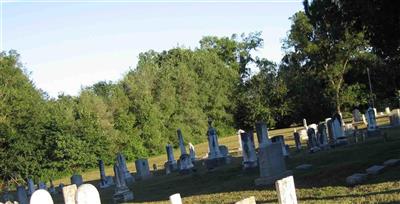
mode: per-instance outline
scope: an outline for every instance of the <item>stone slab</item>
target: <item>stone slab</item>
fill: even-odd
[[[372,175],[376,175],[382,173],[385,168],[385,166],[378,165],[374,165],[366,169],[367,174]]]
[[[388,160],[383,163],[383,165],[388,167],[391,166],[396,166],[400,164],[400,159],[390,159]]]
[[[276,181],[285,177],[290,176],[294,173],[293,172],[289,170],[287,170],[277,175],[265,177],[261,177],[256,179],[255,181],[255,185],[258,186],[262,186],[274,184],[275,182]]]
[[[295,169],[300,170],[308,170],[312,168],[312,165],[310,164],[303,164],[296,166]]]
[[[65,204],[75,204],[75,196],[77,189],[77,185],[75,184],[71,184],[73,185],[66,186],[62,188],[63,195],[64,201]]]
[[[367,174],[360,173],[356,173],[352,175],[347,177],[346,179],[346,183],[351,186],[363,183],[367,178]]]
[[[295,186],[293,176],[288,176],[275,182],[276,190],[277,191],[279,204],[297,204],[297,199]]]
[[[171,204],[182,204],[182,200],[180,194],[178,193],[171,195],[169,198]]]
[[[256,204],[256,201],[254,196],[253,196],[246,198],[242,200],[235,202],[235,204]]]

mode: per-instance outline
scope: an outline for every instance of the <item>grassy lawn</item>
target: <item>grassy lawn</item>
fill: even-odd
[[[381,164],[386,160],[392,158],[400,158],[400,127],[389,129],[384,129],[389,138],[386,142],[381,138],[368,138],[367,141],[312,154],[307,153],[306,150],[295,152],[292,138],[293,128],[270,131],[270,136],[284,135],[287,142],[291,147],[291,156],[287,160],[288,169],[293,169],[297,195],[300,203],[400,203],[400,167],[389,168],[381,175],[369,178],[365,184],[354,187],[345,186],[345,178],[353,173],[364,172],[367,167],[376,164]],[[255,196],[258,203],[277,203],[277,196],[274,186],[260,187],[255,187],[254,180],[259,176],[258,169],[248,172],[241,171],[241,156],[234,152],[238,148],[237,136],[220,138],[220,144],[227,145],[233,152],[233,158],[231,164],[219,168],[212,171],[206,171],[200,161],[196,164],[198,171],[190,175],[180,175],[176,173],[165,175],[161,169],[154,173],[153,178],[143,181],[137,181],[131,188],[134,193],[135,199],[132,203],[167,203],[169,196],[175,193],[180,193],[185,203],[231,203],[250,196]],[[99,174],[97,169],[83,174],[84,179],[95,185],[98,184]],[[112,203],[113,188],[108,188],[100,191],[103,203]],[[155,163],[161,168],[166,159],[166,155],[149,158],[149,165]],[[197,157],[203,157],[207,152],[207,143],[196,145]],[[306,171],[295,170],[295,166],[305,163],[312,164],[314,168]],[[128,163],[129,170],[134,171],[134,163]],[[69,183],[69,177],[56,182]],[[106,175],[113,175],[112,170],[109,166]],[[381,118],[378,122],[382,125],[388,122]],[[55,202],[61,202],[61,196],[55,197]],[[180,152],[175,150],[176,159]]]

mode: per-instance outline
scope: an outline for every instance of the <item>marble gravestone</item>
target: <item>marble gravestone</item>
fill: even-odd
[[[17,196],[17,201],[18,199],[19,204],[29,204],[28,200],[28,196],[24,186],[17,186],[16,192]]]
[[[37,189],[32,195],[30,199],[30,204],[54,204],[53,200],[49,192],[43,189]]]
[[[212,125],[212,121],[210,119],[208,122],[209,127],[208,128],[207,135],[209,150],[208,157],[205,162],[207,169],[212,169],[218,166],[223,165],[229,163],[229,161],[227,149],[225,146],[220,146],[218,142],[218,138],[216,130]],[[222,149],[224,152],[221,153],[220,149]]]
[[[173,149],[172,145],[168,144],[166,145],[167,159],[167,160],[164,165],[166,173],[167,174],[171,173],[172,172],[177,171],[177,163],[175,159],[174,158]]]
[[[328,138],[327,134],[328,135],[326,126],[325,122],[320,122],[318,126],[317,141],[318,139],[319,147],[322,149],[329,149]]]
[[[101,204],[100,196],[98,191],[95,186],[94,186],[90,184],[82,184],[77,190],[75,197],[76,204]]]
[[[238,150],[241,151],[242,151],[241,135],[241,133],[245,133],[245,131],[241,129],[240,128],[237,132],[237,135],[239,147]]]
[[[242,165],[243,163],[243,169],[248,169],[257,167],[257,157],[254,145],[254,138],[253,133],[252,131],[248,131],[244,133],[241,133],[242,147],[242,152],[243,160]]]
[[[278,135],[271,138],[272,143],[279,143],[281,145],[282,151],[283,156],[289,156],[289,152],[286,145],[284,140],[284,136],[282,135]]]
[[[390,115],[391,113],[391,111],[389,107],[386,107],[385,109],[385,113],[386,115]]]
[[[282,151],[282,147],[280,143],[273,143],[263,147],[259,148],[258,156],[259,162],[260,177],[255,180],[255,185],[259,186],[262,185],[268,185],[273,184],[276,180],[292,175],[292,171],[286,170],[286,166],[284,158]]]
[[[340,114],[336,113],[332,118],[331,122],[330,120],[332,134],[331,138],[333,142],[331,142],[335,145],[342,145],[347,144],[347,139],[345,135],[343,125],[342,118]]]
[[[78,174],[73,174],[75,175],[71,176],[70,181],[71,179],[71,184],[74,184],[78,186],[76,187],[78,187],[83,184],[83,180],[82,176]]]
[[[181,152],[181,156],[180,156],[178,164],[179,168],[179,173],[184,174],[186,174],[192,172],[193,167],[194,167],[189,154],[187,154],[186,149],[185,147],[182,133],[180,129],[178,129],[177,132],[178,137],[179,145]]]
[[[310,126],[308,130],[307,129],[308,139],[308,148],[310,153],[314,153],[315,152],[320,151],[319,144],[318,140],[317,139],[316,132],[314,128],[310,128]]]
[[[107,188],[113,185],[114,184],[113,180],[111,176],[106,176],[105,172],[104,163],[102,160],[98,160],[98,164],[100,173],[100,182],[99,187],[103,189],[106,188]]]
[[[34,192],[36,190],[33,180],[29,178],[27,181],[28,187],[28,196],[31,196]]]
[[[271,142],[268,135],[268,130],[267,126],[265,122],[257,122],[256,125],[256,129],[257,137],[259,145],[260,146],[265,146],[269,144],[271,144]]]
[[[196,159],[196,154],[194,145],[192,143],[188,143],[189,147],[189,153],[192,163],[194,163]]]
[[[117,162],[118,163],[121,170],[124,174],[124,179],[126,180],[126,184],[129,185],[133,185],[134,181],[135,181],[133,176],[132,176],[128,170],[125,157],[120,153],[118,153],[116,158]]]
[[[354,109],[352,112],[353,118],[353,123],[356,123],[363,122],[363,120],[362,115],[358,109]]]
[[[44,182],[40,181],[38,183],[38,189],[42,189],[46,190],[47,188],[46,184]]]
[[[305,118],[303,120],[303,126],[307,131],[308,127],[307,122]]]
[[[294,181],[293,176],[289,176],[285,178],[283,178],[275,182],[276,192],[277,190],[279,204],[297,204],[297,199]]]
[[[390,121],[390,125],[394,127],[397,126],[399,126],[400,124],[400,109],[396,109],[392,110],[389,117]]]
[[[75,204],[75,196],[77,189],[77,188],[76,184],[71,184],[73,185],[65,186],[63,187],[62,190],[64,202],[64,204]]]
[[[148,160],[146,159],[137,159],[135,162],[136,172],[136,176],[138,180],[143,180],[147,179],[151,177],[150,169],[149,167]]]
[[[369,131],[373,131],[377,130],[378,126],[377,125],[375,112],[373,108],[371,107],[369,107],[366,112],[365,114],[367,119],[368,124],[367,127],[368,127],[367,130]]]
[[[296,131],[295,130],[293,134],[295,143],[296,151],[301,151],[301,141],[300,134]]]
[[[174,194],[169,197],[170,203],[171,204],[182,204],[182,200],[180,195],[181,194],[177,193],[175,194]]]
[[[134,199],[134,195],[133,194],[127,186],[126,182],[125,175],[126,174],[123,169],[118,162],[115,164],[114,165],[115,183],[116,187],[115,188],[115,192],[113,196],[114,201],[117,203],[130,201]]]

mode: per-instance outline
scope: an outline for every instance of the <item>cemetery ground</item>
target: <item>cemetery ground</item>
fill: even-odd
[[[302,203],[400,203],[400,167],[391,167],[385,170],[382,174],[369,178],[365,183],[351,187],[346,185],[345,178],[355,173],[364,173],[367,168],[373,165],[381,165],[384,161],[394,158],[400,158],[400,127],[382,130],[387,134],[386,140],[381,137],[369,138],[364,142],[355,143],[351,138],[349,145],[311,154],[307,153],[305,141],[301,141],[303,150],[299,152],[295,151],[293,136],[293,128],[274,130],[269,131],[269,136],[285,135],[286,144],[290,145],[290,157],[286,159],[287,168],[293,170],[298,201]],[[184,203],[233,203],[247,197],[255,196],[257,203],[278,203],[277,194],[273,185],[264,187],[256,187],[254,181],[259,175],[258,168],[250,171],[242,171],[242,156],[237,152],[238,142],[237,136],[220,138],[219,143],[228,147],[232,155],[231,164],[208,171],[202,166],[201,161],[197,161],[196,166],[197,171],[188,175],[180,175],[176,173],[165,175],[163,165],[166,160],[166,155],[157,156],[149,159],[149,165],[157,164],[158,170],[154,172],[152,178],[142,181],[137,181],[130,187],[134,194],[135,199],[132,203],[168,203],[169,196],[175,193],[180,193]],[[93,169],[81,174],[84,180],[98,187],[99,179],[99,169]],[[104,189],[98,188],[103,203],[113,203],[114,187]],[[200,159],[205,156],[208,150],[207,142],[196,145],[196,156]],[[312,164],[312,168],[308,170],[296,170],[295,167],[302,164]],[[134,162],[127,162],[130,173],[135,171]],[[54,198],[55,203],[63,203],[61,193]],[[69,184],[69,177],[55,181],[56,185],[61,182]],[[112,167],[106,167],[106,175],[113,175]],[[387,124],[386,120],[381,119],[377,121],[381,125]],[[176,159],[180,150],[174,149]]]

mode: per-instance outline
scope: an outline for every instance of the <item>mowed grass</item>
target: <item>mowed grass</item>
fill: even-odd
[[[344,179],[354,173],[363,173],[368,166],[382,164],[385,160],[393,158],[400,158],[400,127],[381,130],[388,135],[387,141],[381,137],[369,138],[364,142],[336,148],[312,154],[308,154],[303,143],[303,151],[299,152],[294,151],[293,128],[274,130],[269,131],[270,138],[276,135],[284,135],[286,143],[291,146],[291,155],[286,161],[288,169],[293,169],[297,196],[300,203],[400,203],[400,167],[389,168],[381,175],[370,177],[365,184],[353,187],[346,186]],[[220,145],[226,145],[232,152],[233,158],[230,164],[211,171],[205,170],[200,160],[196,164],[197,171],[189,175],[180,175],[176,172],[165,176],[162,167],[166,159],[166,154],[149,158],[149,165],[156,164],[160,169],[152,173],[153,177],[147,180],[135,182],[133,186],[129,186],[134,193],[135,199],[132,203],[168,203],[169,196],[175,193],[180,193],[184,203],[232,203],[250,196],[255,196],[258,203],[277,203],[277,196],[274,186],[256,187],[253,182],[259,175],[258,169],[246,172],[242,170],[240,154],[236,152],[238,147],[238,141],[237,136],[219,138]],[[99,171],[95,169],[82,174],[84,179],[97,186],[99,181]],[[106,189],[99,189],[102,203],[112,203],[113,187]],[[198,159],[205,156],[208,150],[208,143],[203,143],[195,146]],[[305,171],[295,170],[295,166],[306,163],[314,165],[312,169]],[[134,162],[129,162],[128,167],[131,172],[135,171]],[[62,195],[54,197],[56,203],[62,203]],[[387,119],[382,118],[377,121],[381,125],[387,124]],[[112,168],[107,166],[106,175],[113,175]],[[69,183],[69,177],[55,182]],[[177,159],[180,151],[174,150]]]

